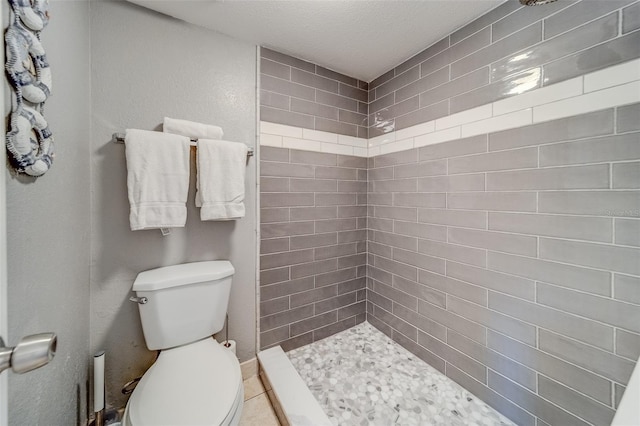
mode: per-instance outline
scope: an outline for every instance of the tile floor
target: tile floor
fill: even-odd
[[[287,355],[334,425],[400,425],[463,426],[515,426],[513,423],[457,384],[393,341],[368,323],[362,324],[312,344],[290,351]]]
[[[257,375],[244,380],[244,405],[242,415],[240,421],[240,426],[281,426],[274,411],[260,379]]]

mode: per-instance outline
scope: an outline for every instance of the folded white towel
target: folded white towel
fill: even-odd
[[[130,224],[131,230],[136,230],[178,227],[184,227],[186,222],[186,202],[188,194],[189,180],[189,169],[190,141],[188,137],[151,131],[127,129],[125,141],[126,151],[128,196],[130,204]]]
[[[197,153],[197,179],[196,206],[201,207],[201,220],[227,220],[240,218],[245,216],[245,209],[244,205],[246,160],[248,148],[245,144],[218,140],[199,139]]]
[[[219,140],[223,138],[223,131],[221,127],[213,125],[209,125],[190,121],[165,117],[163,124],[163,132],[176,134],[188,137],[194,139],[210,139]]]

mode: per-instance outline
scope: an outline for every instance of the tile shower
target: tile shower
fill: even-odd
[[[366,175],[367,158],[267,147],[262,147],[261,158],[261,278],[260,282],[261,344],[263,348],[278,343],[286,349],[310,343],[363,321],[365,317],[367,184]]]
[[[292,363],[334,424],[422,425],[427,424],[446,426],[479,424],[513,426],[514,424],[448,378],[390,339],[368,323],[364,323],[318,342],[290,351],[288,355]]]
[[[531,10],[509,1],[367,84],[277,52],[262,50],[262,139],[262,166],[261,347],[279,344],[296,356],[304,346],[365,321],[519,425],[609,425],[640,351],[640,172],[640,104],[605,100],[609,106],[511,126],[504,130],[488,130],[469,137],[447,137],[442,143],[419,146],[412,137],[431,122],[448,132],[463,113],[486,120],[498,111],[517,111],[519,99],[538,97],[517,94],[551,86],[540,105],[554,101],[575,85],[601,84],[582,75],[640,58],[640,3],[632,1],[562,1]],[[395,141],[389,142],[375,124],[377,117],[395,121]],[[366,131],[352,114],[369,117]],[[306,281],[292,271],[304,271]]]

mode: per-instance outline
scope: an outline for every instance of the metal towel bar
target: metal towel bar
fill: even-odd
[[[114,133],[112,137],[114,142],[116,143],[123,144],[125,143],[125,134],[123,133]],[[254,154],[254,149],[250,147],[248,147],[247,157],[252,157]],[[197,139],[191,139],[191,146],[197,146]]]

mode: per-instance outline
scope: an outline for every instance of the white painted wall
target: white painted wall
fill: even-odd
[[[229,259],[236,267],[229,310],[231,337],[238,341],[238,355],[242,362],[255,356],[256,191],[256,157],[249,161],[246,178],[246,217],[242,220],[226,222],[200,222],[198,209],[194,207],[194,175],[190,187],[186,228],[173,230],[171,235],[163,238],[159,231],[130,231],[129,227],[124,146],[111,143],[111,133],[129,128],[159,130],[164,116],[214,123],[223,127],[226,139],[256,145],[256,47],[124,2],[97,1],[91,4],[92,79],[92,183],[91,350],[107,350],[107,401],[109,405],[122,406],[126,400],[119,391],[124,383],[142,374],[154,359],[156,353],[146,350],[136,305],[127,301],[133,281],[138,272],[156,267],[202,260]]]
[[[25,335],[49,331],[57,332],[59,339],[57,354],[49,365],[24,375],[9,373],[9,425],[73,425],[85,419],[87,372],[89,349],[89,199],[90,159],[89,155],[90,85],[89,1],[51,1],[51,22],[41,35],[53,72],[53,93],[46,106],[46,117],[54,134],[56,145],[55,163],[48,173],[37,179],[13,176],[6,168],[2,176],[6,181],[7,198],[9,343],[15,344]]]

